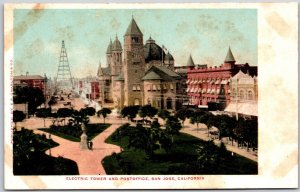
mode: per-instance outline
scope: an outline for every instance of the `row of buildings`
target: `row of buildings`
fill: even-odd
[[[214,110],[224,110],[230,112],[241,113],[253,116],[257,116],[257,66],[251,66],[247,63],[243,64],[237,64],[230,48],[229,48],[223,64],[219,66],[210,67],[206,65],[195,64],[191,55],[189,58],[186,65],[178,66],[174,66],[174,57],[168,52],[166,48],[159,46],[151,36],[144,44],[144,36],[133,17],[124,35],[123,47],[117,36],[109,42],[106,53],[106,63],[105,68],[100,62],[97,72],[97,77],[92,79],[78,80],[76,84],[79,94],[84,93],[88,99],[97,101],[101,105],[120,109],[125,106],[134,105],[143,105],[150,104],[155,107],[173,110],[179,109],[184,105],[202,108],[208,108]],[[17,85],[26,83],[30,86],[37,86],[44,90],[43,77],[38,76],[36,80],[32,80],[34,76],[16,76],[13,83]]]

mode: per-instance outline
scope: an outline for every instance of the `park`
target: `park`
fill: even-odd
[[[257,121],[241,118],[237,120],[233,117],[225,115],[214,115],[206,111],[183,108],[177,111],[159,110],[149,105],[141,106],[128,106],[118,110],[114,109],[104,108],[97,111],[92,107],[86,106],[79,97],[71,97],[64,95],[62,100],[52,101],[50,108],[31,107],[32,114],[28,119],[18,111],[14,111],[14,120],[15,124],[14,135],[14,175],[148,175],[217,174],[258,174],[257,159]],[[84,131],[87,136],[87,141],[93,143],[92,147],[81,148],[82,136]],[[72,105],[68,108],[64,104],[69,101]],[[81,129],[84,124],[85,131]]]

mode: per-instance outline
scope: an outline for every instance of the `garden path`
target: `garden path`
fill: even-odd
[[[76,162],[79,170],[79,175],[107,175],[102,165],[102,161],[105,157],[110,155],[115,152],[116,153],[121,152],[121,147],[114,145],[105,143],[106,138],[114,132],[120,125],[119,123],[114,123],[108,128],[97,136],[92,140],[93,144],[93,150],[80,150],[80,142],[74,142],[52,135],[50,136],[55,142],[59,143],[59,146],[50,149],[45,152],[51,156],[58,157],[60,156],[65,158],[70,159]],[[45,134],[49,137],[49,133]],[[37,129],[36,132],[40,132]]]

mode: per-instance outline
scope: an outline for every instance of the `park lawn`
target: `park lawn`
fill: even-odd
[[[57,136],[74,142],[80,142],[80,137],[82,133],[82,131],[80,128],[70,127],[67,125],[65,126],[58,126],[47,128],[42,128],[38,129],[43,131]],[[105,124],[99,123],[101,124],[88,124],[86,125],[88,140],[91,140],[110,126],[112,124]]]
[[[47,139],[45,135],[35,134],[32,130],[22,129],[22,130],[14,132],[13,157],[13,171],[14,175],[79,175],[77,164],[72,160],[61,157],[53,157],[46,154],[45,155],[45,151],[51,148],[58,146],[58,144],[51,139]]]
[[[123,152],[106,157],[102,162],[105,170],[108,175],[150,175],[164,175],[171,174],[175,175],[186,174],[216,174],[214,175],[223,174],[257,174],[257,163],[240,156],[232,156],[228,154],[224,160],[216,167],[211,170],[199,170],[197,167],[197,160],[196,145],[202,145],[207,142],[190,135],[183,133],[175,136],[173,144],[168,154],[164,149],[158,149],[151,158],[147,157],[144,151],[132,149],[127,147],[128,143],[128,136],[126,135],[120,138],[115,137],[116,132],[107,138],[106,142],[109,143],[121,146],[123,148]],[[120,131],[130,133],[130,131],[136,127],[128,127]]]

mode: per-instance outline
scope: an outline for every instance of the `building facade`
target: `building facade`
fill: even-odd
[[[14,88],[18,87],[22,87],[27,86],[37,88],[41,90],[44,94],[45,95],[46,95],[45,92],[47,88],[47,78],[39,75],[22,75],[18,76],[14,76],[13,83]]]
[[[196,105],[200,107],[208,107],[209,104],[216,105],[219,110],[224,110],[226,106],[230,103],[231,95],[230,82],[232,77],[240,71],[253,75],[257,75],[257,66],[251,66],[247,63],[243,64],[236,64],[234,57],[230,48],[229,47],[224,63],[220,66],[209,67],[206,65],[195,65],[191,55],[187,63],[188,68],[187,71],[187,93],[190,99],[190,103],[193,105]]]
[[[230,104],[226,107],[225,111],[238,115],[248,116],[252,116],[257,117],[258,115],[258,108],[257,104],[258,98],[258,87],[257,76],[252,76],[247,73],[245,73],[241,71],[239,71],[235,76],[231,78],[230,85],[231,95]]]
[[[155,40],[151,37],[144,43],[143,34],[136,23],[133,17],[124,36],[124,44],[123,48],[117,36],[114,41],[109,43],[106,54],[107,67],[103,67],[99,65],[97,76],[99,77],[100,85],[100,93],[99,95],[101,104],[112,103],[114,108],[123,108],[124,106],[137,105],[143,105],[150,104],[155,107],[160,108],[174,109],[179,106],[182,101],[178,96],[182,88],[181,83],[183,77],[174,71],[174,58],[169,52],[165,52],[163,48],[156,44]]]

